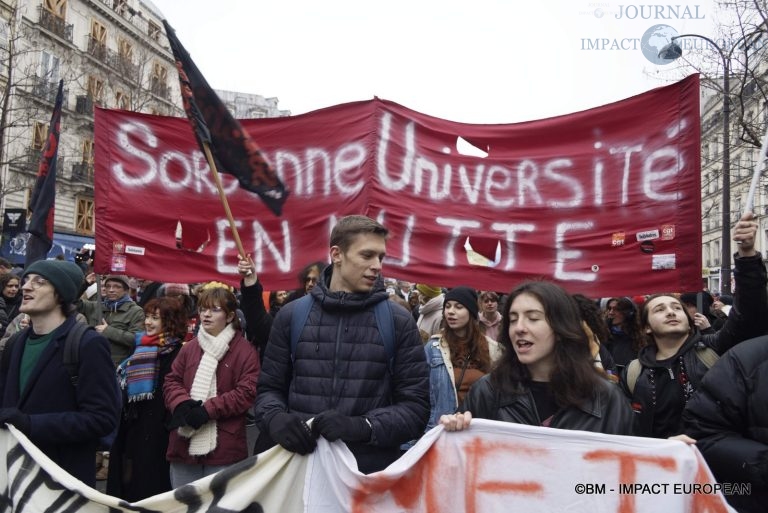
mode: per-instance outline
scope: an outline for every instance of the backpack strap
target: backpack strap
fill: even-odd
[[[627,368],[626,383],[629,390],[631,394],[634,394],[634,391],[636,383],[642,370],[642,366],[638,359],[634,359],[628,364]]]
[[[374,312],[379,333],[382,339],[384,347],[388,357],[388,369],[391,375],[394,371],[395,337],[394,317],[389,300],[384,300],[376,304],[374,308]],[[300,335],[307,321],[313,302],[312,296],[308,294],[292,302],[296,305],[292,310],[290,328],[291,358],[292,362],[295,361],[295,357]]]
[[[375,304],[374,311],[379,332],[383,342],[388,358],[388,368],[390,375],[394,374],[395,336],[394,317],[391,307],[390,301],[388,299]]]
[[[307,321],[313,302],[312,296],[310,294],[306,294],[293,302],[295,306],[291,313],[290,336],[291,349],[290,353],[292,362],[295,361],[295,355],[300,335]]]
[[[718,360],[720,355],[710,347],[706,346],[700,349],[698,347],[695,351],[697,358],[705,365],[707,369],[711,368]]]
[[[79,359],[80,343],[86,331],[93,328],[81,321],[76,321],[66,336],[64,347],[63,364],[69,374],[72,385],[76,388],[79,378]]]

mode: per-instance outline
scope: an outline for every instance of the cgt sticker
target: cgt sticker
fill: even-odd
[[[661,226],[661,240],[666,241],[675,239],[675,224],[666,224]]]
[[[659,229],[653,229],[655,230],[650,230],[639,232],[637,233],[636,238],[637,241],[640,242],[658,239],[660,238]]]
[[[616,232],[612,234],[612,247],[619,247],[624,246],[625,242],[625,232]]]

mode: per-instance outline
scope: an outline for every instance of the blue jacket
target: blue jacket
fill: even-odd
[[[430,338],[424,348],[426,356],[430,369],[430,418],[427,425],[427,431],[436,426],[441,416],[455,413],[459,406],[456,391],[456,386],[453,367],[451,361],[451,353],[447,343],[443,341],[442,335],[435,335]],[[502,349],[498,343],[489,337],[485,337],[488,346],[491,363],[495,363],[500,358]]]
[[[76,387],[72,384],[69,373],[63,364],[63,352],[66,336],[75,323],[75,316],[70,316],[55,332],[54,336],[41,355],[23,393],[19,389],[19,368],[26,340],[25,336],[15,341],[10,354],[7,371],[0,368],[0,407],[15,407],[30,416],[31,429],[29,438],[39,449],[70,474],[91,487],[95,486],[94,456],[100,438],[110,434],[118,424],[120,405],[118,396],[115,369],[110,356],[110,350],[108,340],[93,330],[86,331],[80,344],[78,383]]]
[[[392,304],[395,332],[394,372],[389,372],[389,357],[379,334],[374,309],[375,303],[388,300],[388,295],[380,278],[371,293],[359,294],[329,291],[327,287],[333,267],[328,265],[322,281],[310,291],[314,301],[305,325],[299,337],[295,355],[291,355],[290,339],[291,315],[297,303],[292,302],[282,307],[274,320],[258,385],[255,413],[260,430],[266,433],[269,422],[275,414],[286,411],[296,413],[306,419],[326,410],[334,409],[346,416],[366,416],[371,423],[373,434],[369,443],[348,444],[362,472],[381,470],[400,456],[399,444],[422,435],[429,415],[429,377],[421,340],[413,318],[404,308]]]

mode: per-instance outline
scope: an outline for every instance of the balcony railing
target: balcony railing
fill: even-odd
[[[38,8],[40,15],[39,22],[42,27],[58,36],[66,41],[73,42],[73,24],[67,24],[65,20],[55,15],[41,5]]]
[[[93,164],[88,162],[76,162],[72,164],[71,179],[86,182],[91,182],[93,178]]]
[[[151,93],[166,100],[170,100],[170,89],[168,85],[164,83],[157,81],[153,80],[150,85],[150,89]]]
[[[109,65],[120,73],[121,78],[127,79],[135,82],[139,82],[139,66],[133,62],[130,58],[111,51],[109,51]]]
[[[101,42],[97,40],[90,35],[88,38],[87,50],[88,54],[92,56],[101,62],[106,64],[108,61],[108,51],[105,43]]]
[[[52,81],[47,78],[35,76],[31,76],[32,84],[31,92],[34,96],[51,103],[55,103],[58,90],[58,81]],[[62,90],[63,96],[63,106],[66,107],[68,95],[68,89]]]

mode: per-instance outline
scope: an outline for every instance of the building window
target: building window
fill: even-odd
[[[93,154],[94,156],[93,147],[93,139],[84,139],[82,144],[81,153],[81,162],[91,165],[93,164]]]
[[[128,39],[120,38],[118,42],[118,53],[121,58],[129,62],[129,63],[133,63],[134,59],[134,49],[133,45]]]
[[[41,63],[40,72],[44,82],[58,85],[60,77],[60,58],[52,54],[42,50],[41,55]]]
[[[44,0],[43,4],[44,8],[52,14],[59,18],[64,19],[66,18],[66,14],[67,0]]]
[[[47,137],[48,129],[48,125],[49,124],[35,121],[34,125],[32,147],[33,150],[42,150],[45,144]]]
[[[154,62],[150,84],[150,89],[153,94],[168,99],[169,97],[167,82],[167,75],[168,71],[167,68],[157,61]]]
[[[91,235],[94,233],[94,200],[91,198],[78,197],[76,200],[76,224],[75,231],[82,234]]]
[[[118,90],[115,95],[116,103],[116,108],[124,110],[130,110],[130,98],[129,94]]]
[[[96,103],[103,103],[104,85],[103,80],[92,75],[88,77],[87,93],[89,97]]]
[[[107,36],[107,28],[97,20],[91,20],[91,30],[88,42],[88,53],[93,56],[102,61],[106,60],[107,54],[107,48],[106,44]]]
[[[159,42],[161,30],[159,25],[150,20],[148,22],[148,34],[149,38],[155,41]]]

